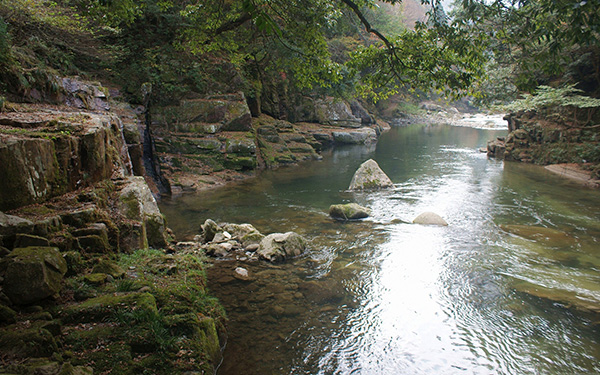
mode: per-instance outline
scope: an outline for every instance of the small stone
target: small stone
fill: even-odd
[[[253,278],[251,278],[248,270],[242,267],[237,267],[234,272],[234,277],[239,280],[248,281],[249,281]]]
[[[256,252],[258,250],[259,246],[259,244],[257,243],[252,243],[245,247],[244,250],[248,252]]]

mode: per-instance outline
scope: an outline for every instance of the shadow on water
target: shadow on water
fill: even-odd
[[[322,161],[307,163],[297,167],[264,172],[257,178],[220,189],[161,202],[161,207],[179,238],[192,237],[205,219],[252,224],[263,233],[294,230],[311,239],[309,253],[282,264],[215,260],[208,271],[210,290],[221,300],[228,313],[229,338],[219,374],[440,374],[600,373],[599,315],[600,297],[600,192],[578,187],[546,173],[542,168],[489,160],[476,150],[489,140],[506,132],[434,125],[393,129],[381,138],[376,148],[344,148],[328,153]],[[393,190],[357,193],[345,192],[354,171],[367,158],[374,158],[395,183]],[[342,223],[331,220],[326,213],[330,204],[353,201],[371,208],[373,216],[363,222]],[[449,221],[449,227],[432,227],[409,224],[422,211],[435,211]],[[250,270],[252,281],[234,279],[233,271],[238,265]]]

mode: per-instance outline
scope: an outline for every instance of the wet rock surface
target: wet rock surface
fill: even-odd
[[[393,186],[393,184],[389,177],[382,171],[377,162],[372,159],[369,159],[362,164],[355,173],[349,186],[349,190],[364,190],[388,188]]]
[[[370,210],[355,203],[350,203],[344,204],[331,205],[329,209],[329,215],[333,218],[344,221],[349,220],[356,220],[364,218],[369,217],[370,213]]]

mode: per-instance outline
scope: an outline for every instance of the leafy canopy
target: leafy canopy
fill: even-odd
[[[379,2],[372,0],[166,0],[97,0],[93,1],[73,0],[79,2],[89,15],[123,33],[134,30],[136,23],[147,23],[151,19],[178,17],[180,22],[170,24],[173,29],[172,45],[179,50],[201,57],[216,56],[232,62],[242,73],[253,90],[258,90],[266,77],[280,76],[299,89],[324,89],[336,92],[341,90],[350,95],[358,94],[376,100],[404,90],[437,90],[444,93],[462,94],[472,91],[472,84],[482,73],[482,62],[484,58],[479,37],[474,38],[449,24],[438,4],[434,5],[430,23],[411,30],[404,29],[391,19],[383,19],[378,7],[400,4],[399,0],[387,0]],[[335,37],[349,36],[363,42],[343,59],[332,59],[330,40]],[[386,35],[378,30],[381,25]]]

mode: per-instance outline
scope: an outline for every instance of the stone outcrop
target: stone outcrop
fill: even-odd
[[[340,127],[353,128],[358,128],[362,126],[363,121],[360,117],[356,117],[353,113],[351,106],[345,101],[333,98],[334,97],[326,97],[326,98],[314,101],[315,109],[316,122],[321,124]]]
[[[22,305],[34,303],[55,295],[60,291],[63,277],[67,270],[67,265],[58,249],[49,247],[28,247],[14,249],[2,262],[0,267],[4,270],[4,278],[3,289],[6,294],[14,304]]]
[[[163,248],[167,246],[166,231],[166,221],[159,209],[156,201],[143,177],[136,176],[127,178],[124,182],[119,192],[119,200],[118,207],[121,213],[128,219],[136,221],[141,228],[141,235],[134,233],[130,242],[125,237],[123,240],[124,247],[128,247],[132,249],[152,247],[157,248]],[[141,241],[138,243],[134,242]]]
[[[598,185],[594,180],[600,179],[600,160],[596,151],[598,147],[598,128],[591,126],[570,126],[565,122],[558,121],[554,118],[549,118],[532,111],[512,113],[503,118],[508,121],[508,137],[501,137],[489,142],[487,148],[488,156],[503,160],[524,162],[545,165],[553,164],[572,165],[576,164],[582,167],[577,169],[589,171],[588,177],[582,177],[577,171],[570,173],[564,168],[556,167],[550,168],[559,171],[563,175],[587,184],[592,187]]]
[[[5,178],[0,179],[0,210],[7,210],[33,203],[44,202],[50,198],[111,177],[115,173],[123,176],[131,174],[131,164],[122,135],[122,123],[117,116],[110,114],[101,114],[82,112],[60,112],[38,111],[25,114],[18,113],[0,113],[0,163]]]
[[[447,226],[448,224],[442,217],[435,213],[431,212],[424,212],[417,216],[413,221],[414,224],[428,225]]]
[[[285,233],[275,233],[267,235],[264,239],[261,240],[257,253],[260,258],[273,262],[277,262],[285,260],[285,259],[301,255],[305,250],[307,246],[307,241],[300,235],[294,232],[287,232]]]
[[[332,133],[334,142],[341,144],[369,144],[377,142],[377,133],[375,129],[371,128],[361,128],[351,131],[335,131]]]
[[[251,129],[251,112],[247,105],[245,95],[241,93],[210,96],[204,99],[182,100],[178,106],[163,108],[158,112],[153,114],[156,122],[162,127],[167,127],[173,131],[187,133],[210,134],[214,134],[220,131],[247,131]]]
[[[329,209],[329,215],[333,218],[346,221],[349,220],[356,220],[364,218],[369,217],[370,213],[370,210],[355,203],[350,203],[344,204],[331,205]]]
[[[357,190],[380,189],[394,186],[389,177],[385,174],[374,160],[370,159],[362,164],[355,173],[350,184],[349,190]]]

